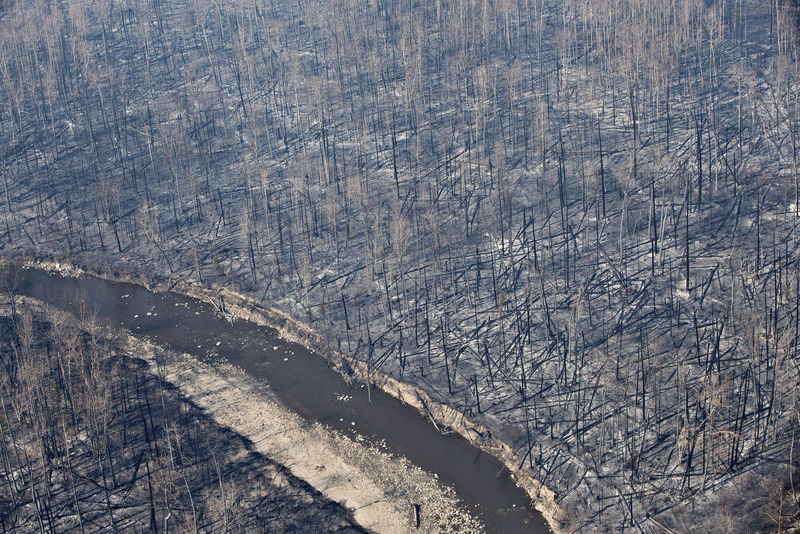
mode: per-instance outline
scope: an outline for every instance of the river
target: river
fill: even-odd
[[[365,386],[358,384],[351,386],[320,356],[300,345],[282,340],[275,330],[246,321],[229,322],[216,313],[212,306],[202,301],[174,293],[155,293],[136,285],[109,281],[89,276],[67,277],[34,269],[25,269],[18,292],[74,313],[92,313],[99,319],[175,351],[185,352],[208,361],[226,360],[258,379],[264,380],[286,405],[304,417],[348,433],[357,433],[368,439],[383,443],[388,450],[437,475],[440,481],[454,488],[458,496],[485,524],[489,532],[543,534],[551,531],[545,520],[532,506],[528,495],[515,485],[504,465],[494,457],[473,446],[457,434],[443,435],[413,408],[374,387],[369,397]]]

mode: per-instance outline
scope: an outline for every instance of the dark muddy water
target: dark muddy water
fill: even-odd
[[[417,465],[437,475],[439,480],[453,487],[464,503],[481,517],[489,532],[542,534],[550,531],[540,514],[533,509],[526,494],[512,482],[506,469],[498,460],[474,447],[458,435],[443,435],[414,409],[373,388],[371,402],[363,385],[348,386],[341,376],[329,367],[324,359],[299,345],[281,340],[274,330],[243,321],[230,323],[216,314],[210,305],[194,299],[171,293],[154,293],[135,285],[111,282],[91,277],[71,278],[31,269],[25,271],[20,292],[73,312],[91,312],[101,320],[148,338],[155,343],[211,361],[227,360],[258,379],[263,379],[285,404],[303,416],[349,433],[357,432],[368,439],[383,443],[388,450],[404,456]],[[421,503],[424,520],[425,505]]]

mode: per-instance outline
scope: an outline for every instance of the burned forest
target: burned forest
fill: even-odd
[[[360,361],[376,375],[406,382],[485,427],[514,450],[516,466],[552,490],[568,517],[552,527],[563,532],[746,532],[785,529],[797,511],[800,426],[800,21],[800,7],[792,0],[145,0],[3,0],[0,8],[0,256],[67,261],[93,269],[227,288],[285,313],[314,330],[335,354]]]

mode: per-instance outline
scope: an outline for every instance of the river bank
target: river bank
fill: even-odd
[[[240,432],[236,432],[212,410],[204,409],[172,370],[181,356],[103,326],[89,314],[73,315],[34,299],[0,293],[0,450],[5,461],[0,466],[0,520],[4,531],[21,532],[159,532],[331,532],[357,534],[366,532],[346,507],[333,501],[271,457]],[[193,365],[187,366],[205,376],[205,385],[213,388],[212,374]],[[227,386],[207,392],[236,390]]]
[[[517,484],[525,490],[556,531],[566,530],[565,513],[555,504],[553,493],[519,470],[519,460],[515,458],[509,447],[496,438],[490,430],[476,425],[454,409],[434,401],[422,391],[376,372],[361,362],[350,360],[326,347],[324,341],[309,328],[278,311],[267,309],[243,296],[227,290],[213,290],[180,280],[159,279],[116,272],[105,272],[70,263],[39,259],[25,261],[25,265],[73,276],[88,274],[109,280],[131,282],[156,291],[169,290],[208,302],[229,320],[241,319],[276,328],[284,338],[299,342],[327,358],[344,375],[361,381],[371,377],[371,383],[417,409],[431,419],[440,429],[457,432],[475,445],[501,459],[509,469]],[[203,389],[214,386],[204,383],[206,374],[213,369],[205,369],[198,375],[184,362],[174,368],[174,379],[196,394],[202,394]],[[369,526],[370,517],[379,516],[387,519],[386,531],[394,531],[402,514],[409,520],[411,507],[408,500],[401,508],[406,508],[399,515],[376,511],[381,507],[373,503],[365,507],[359,522]],[[259,443],[263,430],[247,427],[248,417],[242,418],[231,412],[223,412],[220,417],[226,418],[227,424],[246,434],[255,436],[254,442]],[[299,475],[315,485],[337,487],[319,472],[326,468]],[[215,410],[214,406],[229,406],[237,400],[222,398],[209,399],[209,410]],[[233,380],[237,382],[246,377],[230,367],[225,370],[224,381]],[[248,389],[244,380],[231,394],[235,396]],[[309,439],[330,443],[330,438],[314,434]],[[264,411],[267,405],[261,405],[257,409]],[[313,465],[326,465],[323,461]],[[370,508],[377,512],[371,515]]]
[[[358,524],[370,531],[401,534],[415,528],[414,504],[423,504],[419,532],[484,532],[481,522],[464,509],[452,489],[438,482],[435,477],[405,460],[390,454],[357,436],[348,436],[317,423],[310,423],[281,404],[266,386],[232,365],[221,363],[209,365],[188,354],[176,353],[134,335],[93,328],[92,333],[101,343],[118,346],[125,357],[146,362],[151,372],[161,380],[177,388],[184,400],[199,408],[217,424],[249,440],[254,450],[287,469],[296,477],[309,484],[327,498],[340,504],[350,511]],[[17,308],[34,310],[43,317],[59,314],[60,324],[75,329],[81,328],[78,318],[68,317],[36,299],[18,297]]]
[[[249,439],[257,450],[282,465],[330,499],[350,510],[358,524],[373,532],[402,534],[415,528],[414,503],[425,503],[419,532],[484,532],[481,523],[462,507],[452,489],[442,486],[434,477],[403,459],[389,454],[372,444],[342,434],[317,423],[310,424],[278,402],[265,386],[235,367],[224,363],[212,366],[199,361],[191,355],[168,351],[133,336],[127,336],[128,346],[131,353],[160,369],[163,379],[173,384],[193,402],[203,409],[219,424],[229,428]]]

